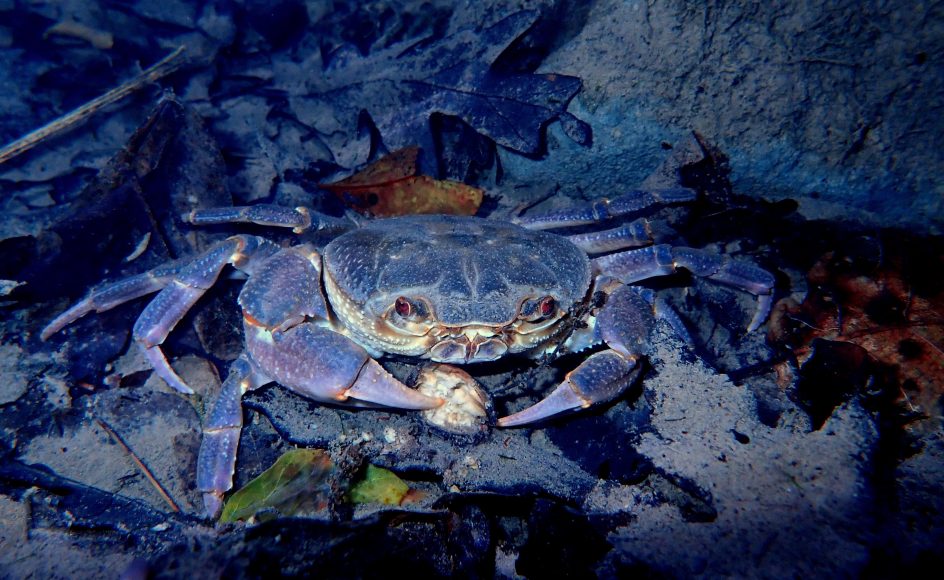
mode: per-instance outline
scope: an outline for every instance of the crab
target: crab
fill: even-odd
[[[158,375],[180,393],[194,393],[172,368],[160,347],[170,332],[229,264],[249,275],[238,298],[243,315],[246,348],[232,365],[204,427],[197,468],[197,483],[209,518],[219,515],[223,496],[231,489],[243,416],[241,398],[245,392],[273,382],[316,401],[428,411],[444,404],[442,397],[422,393],[396,380],[377,360],[388,353],[453,365],[468,365],[514,355],[536,360],[584,351],[590,352],[542,402],[496,421],[499,427],[513,427],[615,399],[636,379],[657,318],[666,320],[682,334],[684,329],[676,314],[651,292],[632,285],[637,281],[686,269],[693,274],[757,295],[758,306],[747,331],[762,325],[770,310],[774,278],[756,265],[702,250],[653,243],[645,218],[608,230],[564,237],[546,230],[601,222],[655,205],[692,201],[696,193],[685,188],[635,192],[556,213],[507,221],[439,215],[411,216],[370,221],[360,226],[305,209],[265,205],[199,210],[188,217],[192,224],[245,222],[292,228],[297,233],[348,228],[320,250],[308,242],[284,248],[260,236],[236,235],[215,244],[202,253],[99,288],[49,323],[42,333],[43,340],[87,313],[107,310],[140,296],[157,292],[135,323],[133,336]]]

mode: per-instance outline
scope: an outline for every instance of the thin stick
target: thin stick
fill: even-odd
[[[181,64],[176,59],[186,49],[182,45],[165,57],[132,79],[43,126],[12,142],[0,150],[0,165],[28,150],[49,137],[67,131],[99,110],[121,99],[144,86],[155,81],[172,72]]]
[[[932,348],[942,355],[944,355],[944,351],[929,339],[924,336],[916,331],[912,330],[912,334],[918,337]],[[924,326],[930,326],[928,325],[921,325]]]
[[[174,512],[180,512],[180,509],[169,494],[161,485],[146,466],[115,431],[103,420],[96,418],[96,422],[125,450],[148,480]]]

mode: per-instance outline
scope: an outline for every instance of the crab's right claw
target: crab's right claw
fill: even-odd
[[[568,411],[586,408],[592,405],[609,401],[619,396],[633,382],[639,371],[638,359],[626,357],[612,350],[605,350],[592,355],[566,376],[565,380],[543,400],[528,408],[498,420],[498,427],[511,427],[532,423]]]
[[[610,294],[603,308],[597,317],[597,324],[602,338],[609,348],[591,355],[574,370],[566,376],[564,381],[543,400],[531,407],[499,420],[498,425],[504,427],[516,426],[534,422],[565,411],[574,410],[613,400],[625,391],[640,372],[639,358],[648,351],[648,337],[655,321],[652,307],[638,290],[627,286],[621,286]]]

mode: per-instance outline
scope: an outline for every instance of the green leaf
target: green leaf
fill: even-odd
[[[351,503],[380,503],[390,505],[399,505],[409,490],[409,486],[393,472],[383,468],[368,464],[364,478],[352,486],[348,496]]]
[[[220,517],[220,522],[230,522],[252,518],[261,510],[273,510],[284,516],[288,516],[316,512],[324,509],[330,499],[332,490],[331,475],[334,471],[334,466],[329,455],[322,450],[310,449],[293,449],[280,456],[272,466],[232,495],[226,502]]]

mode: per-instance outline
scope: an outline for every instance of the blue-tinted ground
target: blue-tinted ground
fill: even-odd
[[[940,90],[939,3],[908,11],[870,5],[824,12],[816,4],[692,8],[686,3],[535,2],[532,13],[489,2],[458,8],[447,3],[349,4],[232,2],[0,3],[0,140],[8,142],[114,87],[184,44],[187,59],[178,71],[0,167],[0,309],[0,441],[0,564],[8,575],[98,577],[128,570],[160,576],[262,575],[276,566],[286,575],[367,576],[399,566],[433,575],[510,576],[651,574],[674,576],[885,575],[940,561],[942,304],[939,170],[941,153],[931,145]],[[415,414],[319,406],[274,385],[248,395],[235,483],[239,488],[295,444],[328,450],[334,464],[329,489],[311,517],[216,528],[202,521],[194,474],[202,416],[243,343],[235,300],[243,281],[225,274],[165,343],[176,369],[199,393],[181,397],[154,375],[129,337],[143,300],[84,318],[43,343],[40,329],[94,285],[186,257],[235,232],[261,233],[285,245],[296,241],[292,234],[251,226],[188,227],[179,217],[195,208],[265,202],[341,214],[345,207],[317,184],[340,179],[392,149],[423,145],[422,171],[484,187],[488,196],[479,213],[498,220],[530,203],[535,213],[646,187],[687,186],[699,191],[694,205],[645,210],[658,242],[697,247],[754,262],[776,276],[774,315],[757,333],[745,334],[754,297],[683,274],[646,283],[676,309],[693,338],[687,346],[662,325],[655,328],[642,378],[615,402],[527,429],[486,429],[474,437],[444,434]],[[578,355],[543,364],[515,359],[472,369],[501,416],[535,401],[585,357]],[[369,462],[395,470],[416,490],[399,508],[345,503],[344,490]],[[387,369],[409,382],[416,361],[384,358]],[[135,457],[166,492],[162,498]]]

